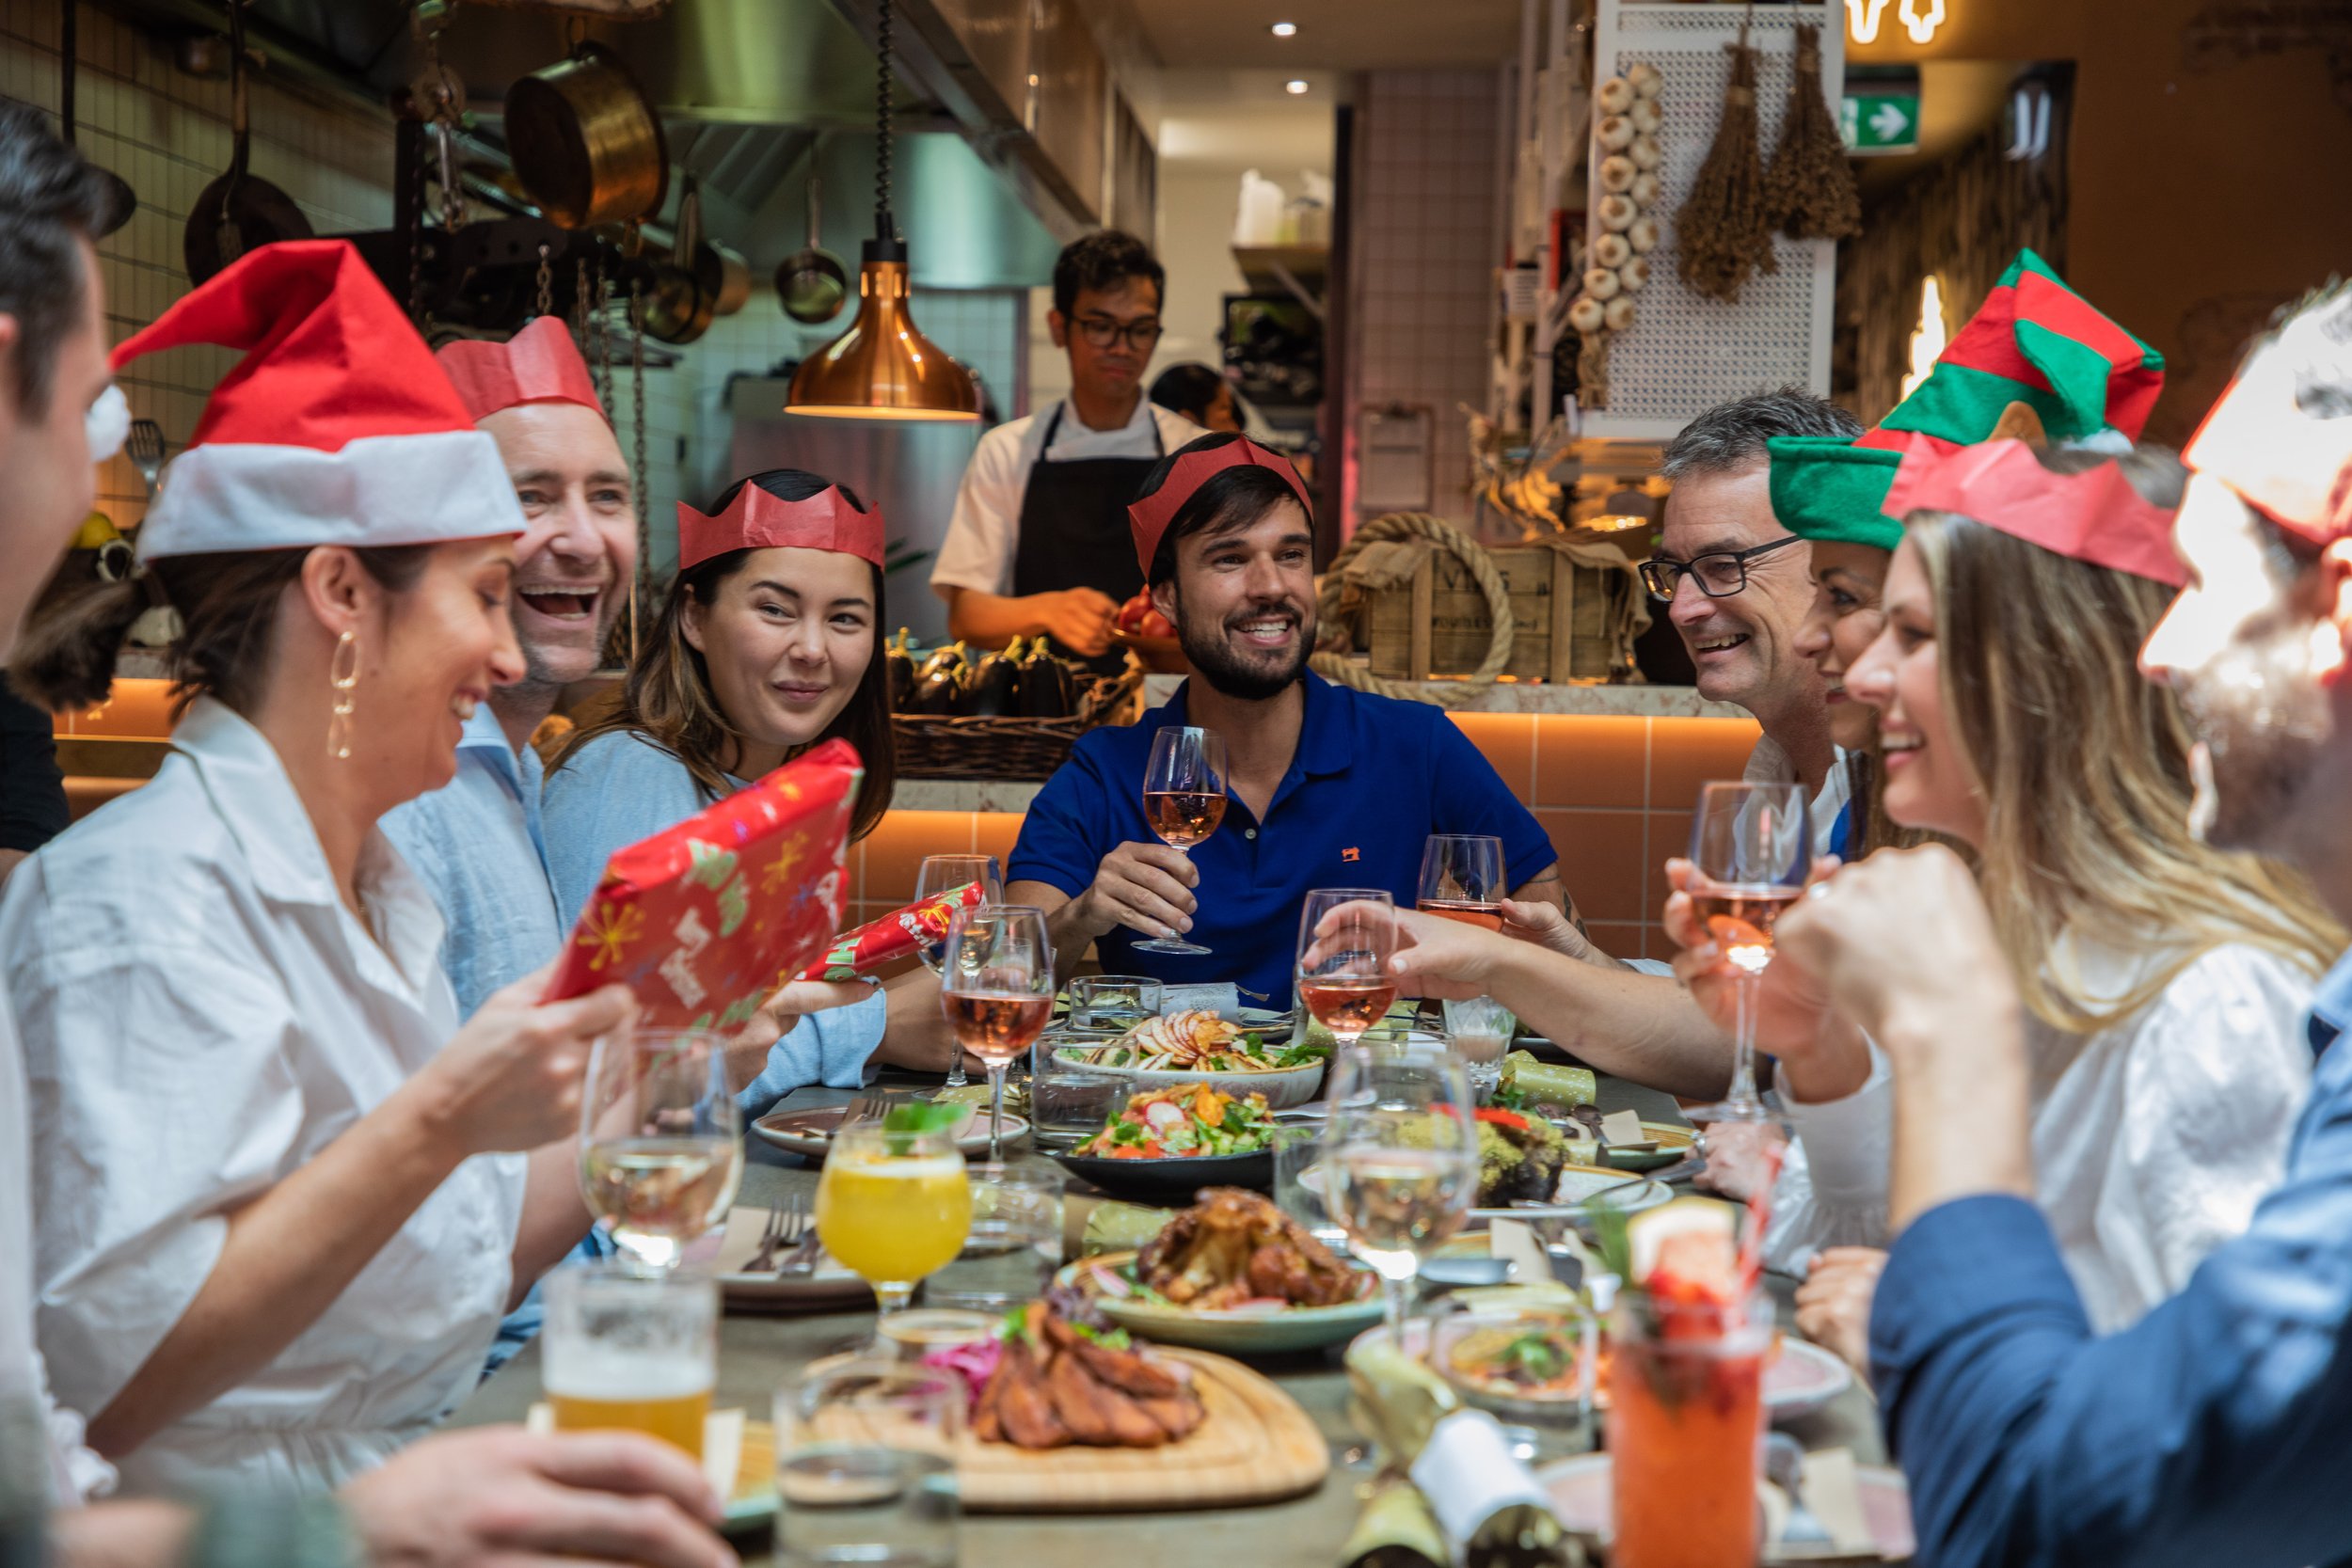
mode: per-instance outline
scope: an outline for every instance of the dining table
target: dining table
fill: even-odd
[[[1350,1420],[1342,1345],[1324,1350],[1243,1358],[1296,1402],[1330,1446],[1331,1468],[1320,1486],[1300,1497],[1264,1504],[1179,1512],[1097,1513],[964,1513],[958,1560],[962,1568],[1120,1568],[1123,1563],[1248,1562],[1255,1568],[1336,1568],[1379,1460]],[[755,1420],[767,1420],[776,1388],[794,1380],[807,1365],[871,1335],[873,1310],[739,1310],[731,1305],[722,1323],[714,1409],[741,1408]],[[1821,1409],[1780,1425],[1809,1449],[1845,1447],[1860,1464],[1884,1463],[1875,1403],[1858,1381]],[[535,1340],[486,1379],[451,1419],[457,1426],[522,1421],[541,1395],[540,1360]],[[797,1194],[813,1205],[819,1166],[747,1133],[747,1157],[737,1206],[766,1211]],[[1676,1101],[1661,1092],[1597,1072],[1596,1102],[1604,1113],[1632,1109],[1645,1121],[1681,1122]],[[1086,1212],[1107,1196],[1073,1177],[1066,1189],[1065,1244],[1073,1250],[1084,1234]],[[851,1091],[809,1086],[788,1096],[777,1109],[789,1111],[845,1103]],[[746,1563],[770,1563],[773,1534],[764,1528],[730,1536]],[[1796,1280],[1767,1275],[1784,1325],[1788,1324]],[[888,1071],[879,1087],[912,1095],[939,1082]],[[1007,1149],[1008,1161],[1044,1156]]]

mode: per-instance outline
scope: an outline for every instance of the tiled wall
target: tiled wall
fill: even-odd
[[[1357,119],[1349,429],[1359,431],[1362,408],[1398,402],[1430,406],[1436,422],[1433,511],[1457,520],[1470,518],[1468,436],[1457,403],[1484,409],[1487,400],[1489,300],[1494,285],[1499,102],[1496,74],[1492,71],[1372,71],[1365,78]]]

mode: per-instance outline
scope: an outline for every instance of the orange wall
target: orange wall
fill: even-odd
[[[1914,61],[1924,58],[2076,61],[2067,275],[2090,299],[2167,356],[2171,377],[2150,435],[2178,444],[2224,388],[2242,343],[2274,308],[2352,266],[2352,91],[2331,85],[2327,49],[2314,43],[2256,53],[2255,13],[2318,16],[2342,8],[2261,5],[2224,0],[1945,0],[1949,19],[1930,46],[1911,46],[1890,16],[1875,44],[1848,46],[1854,63]],[[2245,53],[2233,63],[2210,44],[2225,37]],[[2308,24],[2335,32],[2342,46],[2342,20]]]

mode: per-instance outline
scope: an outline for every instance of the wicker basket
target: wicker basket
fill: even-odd
[[[1140,715],[1142,671],[1132,663],[1126,674],[1112,677],[1080,676],[1080,715],[1059,719],[947,717],[898,714],[892,719],[899,778],[1044,781],[1062,764],[1079,736],[1099,725],[1133,723]]]

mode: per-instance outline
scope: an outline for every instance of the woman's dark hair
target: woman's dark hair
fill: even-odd
[[[1209,366],[1192,361],[1172,366],[1153,380],[1149,396],[1153,404],[1183,415],[1198,423],[1202,423],[1219,390],[1226,386],[1224,378]]]
[[[107,700],[118,657],[134,624],[151,604],[166,603],[183,625],[164,656],[173,689],[175,718],[198,696],[210,695],[249,719],[255,711],[271,659],[277,607],[285,590],[297,581],[311,547],[167,556],[145,565],[139,575],[119,581],[100,581],[43,605],[26,628],[8,675],[24,697],[56,712],[88,707]],[[391,594],[405,594],[421,578],[434,545],[353,548],[367,573]]]
[[[729,792],[727,777],[742,735],[718,704],[704,657],[685,636],[685,612],[691,604],[713,605],[722,585],[740,572],[754,551],[742,548],[712,557],[677,575],[627,677],[620,702],[611,712],[573,733],[552,765],[559,770],[585,745],[607,733],[627,732],[642,736],[678,757],[707,801]],[[895,787],[895,748],[882,626],[885,610],[883,576],[879,566],[870,568],[874,606],[874,649],[850,700],[810,745],[836,736],[851,743],[864,764],[865,778],[850,829],[853,840],[870,832],[888,810]],[[715,516],[733,502],[747,483],[790,502],[807,499],[834,486],[834,482],[803,470],[784,468],[756,473],[727,487],[707,510]],[[846,483],[840,493],[860,512],[869,509]]]
[[[1181,506],[1158,544],[1147,580],[1153,587],[1175,577],[1174,549],[1177,541],[1200,533],[1218,534],[1241,531],[1254,525],[1282,501],[1298,503],[1298,495],[1278,472],[1254,463],[1228,467],[1212,474]],[[1139,501],[1156,493],[1168,480],[1178,461],[1191,453],[1216,450],[1245,437],[1232,433],[1216,433],[1199,437],[1162,458],[1145,479],[1135,499]]]

